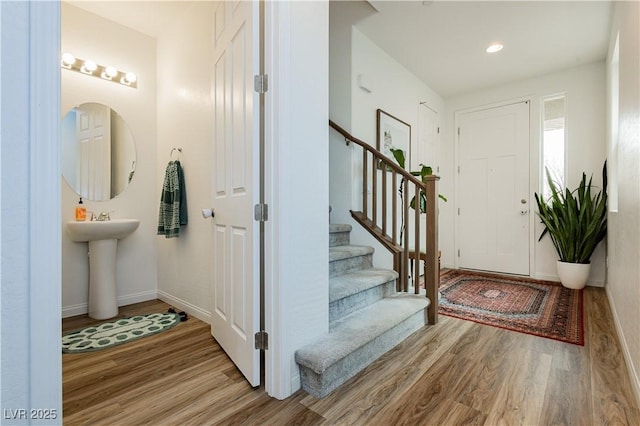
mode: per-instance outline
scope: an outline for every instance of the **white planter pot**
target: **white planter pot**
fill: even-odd
[[[588,279],[590,270],[590,264],[568,263],[567,262],[557,261],[557,269],[560,280],[563,286],[572,289],[580,289],[584,288]]]

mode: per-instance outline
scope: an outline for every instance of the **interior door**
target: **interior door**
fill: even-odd
[[[459,151],[459,187],[457,205],[458,210],[459,238],[458,267],[524,275],[529,275],[529,216],[530,212],[529,181],[529,102],[522,102],[458,115]]]
[[[419,170],[421,164],[432,167],[433,174],[439,174],[439,164],[437,148],[439,133],[439,118],[438,113],[424,102],[421,102],[418,108],[418,136],[417,161],[413,159],[411,170]],[[420,214],[420,230],[427,230],[426,221],[426,214]],[[420,247],[426,247],[426,232],[420,232]],[[413,238],[413,230],[408,233],[410,239]]]
[[[211,324],[212,334],[253,387],[260,385],[260,352],[254,348],[254,335],[259,329],[260,312],[259,297],[259,223],[254,220],[254,206],[259,201],[259,99],[253,88],[253,75],[259,71],[258,2],[248,1],[221,2],[217,4],[214,15],[212,95],[214,104],[214,133],[213,148],[214,160],[212,205],[216,212],[212,227],[213,261],[213,304]]]
[[[90,200],[109,200],[111,196],[111,118],[109,107],[98,103],[87,103],[80,108],[76,108],[76,131],[77,149],[76,192],[83,194]]]

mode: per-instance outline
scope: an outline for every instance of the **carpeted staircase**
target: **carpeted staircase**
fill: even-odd
[[[427,308],[431,302],[423,295],[396,292],[395,285],[398,275],[395,271],[373,268],[372,263],[373,248],[369,247],[350,245],[351,225],[329,225],[330,238],[329,257],[330,266],[329,273],[329,334],[296,351],[295,358],[300,367],[302,386],[305,391],[317,397],[324,397],[414,332],[426,324]]]

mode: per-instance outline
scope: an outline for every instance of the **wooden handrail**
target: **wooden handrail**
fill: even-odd
[[[382,153],[367,143],[354,137],[348,132],[331,120],[329,120],[329,126],[345,137],[346,141],[355,143],[370,152],[376,157],[383,161],[388,168],[394,170],[395,172],[416,185],[422,186],[423,182],[401,167],[394,161],[390,159]],[[440,180],[436,175],[431,175],[426,177],[427,180]]]
[[[423,176],[421,180],[402,168],[394,161],[367,143],[355,137],[334,122],[329,119],[329,126],[342,135],[348,143],[352,142],[362,147],[362,212],[351,210],[351,216],[392,253],[394,266],[399,275],[397,286],[398,291],[409,292],[408,273],[414,277],[414,293],[420,294],[418,283],[420,259],[425,262],[425,282],[426,296],[430,299],[431,303],[428,313],[428,323],[433,324],[437,323],[439,274],[437,237],[437,207],[438,201],[436,185],[440,177],[433,175]],[[422,193],[427,197],[425,237],[426,246],[423,250],[420,246],[420,204]],[[413,224],[414,236],[414,247],[409,248],[409,224]],[[388,230],[387,204],[391,202],[391,231]],[[402,194],[402,205],[398,208],[395,192],[399,189]],[[386,172],[391,172],[391,194],[388,193]],[[413,219],[409,213],[411,196],[415,201]],[[382,217],[378,218],[378,195],[380,191],[382,200],[380,208]],[[416,260],[414,271],[409,271],[409,259]],[[398,215],[401,220],[401,231],[398,237]],[[381,178],[381,185],[378,185],[378,171],[383,171]],[[368,183],[371,178],[371,197],[368,196]],[[397,175],[401,176],[400,186],[398,186]],[[371,157],[371,166],[369,169],[369,157]],[[409,192],[411,183],[413,191]]]

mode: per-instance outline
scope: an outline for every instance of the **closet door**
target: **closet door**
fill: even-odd
[[[214,13],[212,95],[214,104],[213,183],[212,205],[216,212],[212,228],[213,260],[213,303],[211,315],[211,333],[240,370],[253,387],[260,385],[260,351],[254,348],[254,336],[260,326],[259,279],[259,222],[254,220],[254,207],[259,201],[259,99],[253,88],[253,75],[259,73],[259,25],[258,2],[248,1],[218,2]]]

